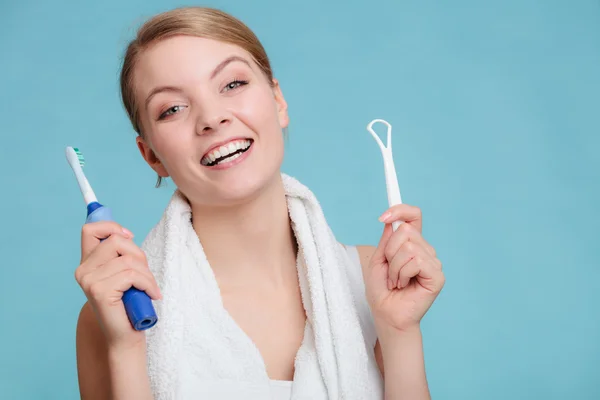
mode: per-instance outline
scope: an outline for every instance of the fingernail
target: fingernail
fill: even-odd
[[[386,212],[380,216],[379,219],[380,222],[384,222],[392,216],[391,212]]]
[[[389,277],[387,281],[388,290],[392,290],[393,288],[393,283],[391,279]]]
[[[122,228],[123,233],[126,233],[124,234],[130,237],[133,237],[134,236],[132,232],[125,228]]]

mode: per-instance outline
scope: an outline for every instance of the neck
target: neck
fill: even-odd
[[[209,207],[192,205],[193,227],[198,236],[208,260],[218,280],[226,283],[229,287],[259,282],[268,285],[281,285],[291,273],[296,274],[296,240],[290,223],[284,187],[279,175],[260,195],[249,201],[232,207]]]

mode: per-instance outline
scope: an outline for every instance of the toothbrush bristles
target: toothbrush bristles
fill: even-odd
[[[85,161],[83,155],[79,149],[77,148],[73,148],[73,149],[77,155],[80,166],[83,167],[85,163]]]

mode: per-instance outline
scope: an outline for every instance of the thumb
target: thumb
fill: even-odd
[[[374,298],[379,298],[383,295],[389,293],[388,284],[388,266],[385,254],[385,248],[393,232],[391,224],[386,224],[383,231],[381,238],[378,245],[372,255],[371,258],[363,271],[363,275],[370,297]]]
[[[385,249],[393,233],[392,224],[385,224],[383,232],[377,247],[372,257],[371,263],[374,267],[374,265],[382,265],[387,264],[387,260],[385,254]]]

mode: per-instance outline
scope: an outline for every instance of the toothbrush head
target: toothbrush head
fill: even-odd
[[[79,149],[77,148],[73,148],[73,149],[77,156],[79,163],[79,164],[82,168],[85,164],[85,161],[83,155]]]
[[[83,155],[81,152],[78,148],[74,148],[69,146],[70,147],[66,147],[65,153],[68,162],[74,170],[84,166],[85,162]]]
[[[96,197],[88,181],[83,172],[82,168],[85,163],[83,155],[78,148],[75,148],[68,146],[65,151],[67,160],[72,169],[74,173],[84,198],[85,203],[88,204],[92,202],[97,201]]]

